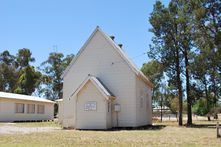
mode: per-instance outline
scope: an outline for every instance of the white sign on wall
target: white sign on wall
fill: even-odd
[[[89,101],[85,103],[84,108],[85,111],[96,111],[97,109],[97,102],[93,101]]]
[[[120,112],[120,104],[115,104],[114,106],[115,112]]]

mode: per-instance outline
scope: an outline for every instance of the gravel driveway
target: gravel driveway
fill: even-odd
[[[5,124],[0,126],[0,135],[3,134],[28,134],[33,133],[46,132],[50,132],[60,130],[62,129],[58,127],[19,127],[14,125],[16,124],[12,123],[5,123]]]

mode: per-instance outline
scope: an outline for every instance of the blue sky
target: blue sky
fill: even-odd
[[[42,62],[46,60],[50,52],[56,51],[64,53],[66,55],[71,53],[76,54],[98,24],[107,35],[114,35],[117,43],[123,43],[123,48],[129,56],[140,68],[143,63],[148,61],[147,55],[139,56],[140,55],[148,50],[152,35],[148,30],[151,27],[148,21],[149,16],[153,9],[153,5],[156,0],[141,0],[137,1],[119,0],[0,0],[0,53],[4,50],[9,50],[11,54],[16,54],[18,49],[23,48],[29,48],[37,61],[33,64],[38,67]],[[169,0],[164,0],[163,3],[167,4]]]

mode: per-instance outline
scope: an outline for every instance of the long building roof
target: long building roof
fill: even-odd
[[[0,98],[11,99],[24,100],[31,101],[42,102],[49,103],[53,103],[55,102],[42,98],[33,96],[18,94],[4,92],[0,92]]]

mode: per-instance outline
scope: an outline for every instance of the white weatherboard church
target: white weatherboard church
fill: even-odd
[[[119,45],[118,45],[98,27],[97,27],[78,53],[76,57],[72,60],[70,64],[63,74],[64,85],[63,86],[63,100],[59,109],[59,120],[64,127],[79,129],[108,129],[114,127],[134,127],[148,125],[152,124],[152,101],[151,97],[152,91],[152,84],[130,60]]]

